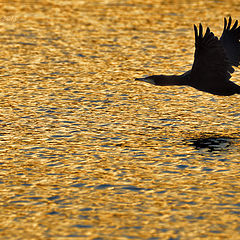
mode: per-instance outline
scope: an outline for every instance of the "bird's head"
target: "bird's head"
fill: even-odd
[[[155,75],[151,76],[149,76],[142,78],[137,78],[134,80],[146,82],[151,84],[156,85],[154,78],[155,78]]]
[[[149,76],[144,78],[137,78],[134,80],[146,82],[154,85],[159,85],[163,86],[168,85],[168,77],[164,75],[151,75],[153,76]]]

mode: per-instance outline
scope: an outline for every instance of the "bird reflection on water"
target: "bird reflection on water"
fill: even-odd
[[[228,137],[221,137],[214,136],[210,137],[202,137],[194,139],[190,139],[191,144],[190,145],[195,147],[198,150],[203,150],[203,149],[209,152],[217,152],[226,150],[230,147],[232,143],[232,139]]]

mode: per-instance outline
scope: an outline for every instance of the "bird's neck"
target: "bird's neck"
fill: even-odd
[[[155,79],[155,84],[161,86],[166,86],[177,85],[181,85],[180,77],[176,75],[168,75],[166,76],[159,76],[159,77]]]
[[[189,77],[189,73],[187,72],[181,75],[160,75],[158,78],[154,79],[156,85],[163,86],[180,85],[188,85]]]

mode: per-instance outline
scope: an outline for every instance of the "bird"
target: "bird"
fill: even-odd
[[[240,63],[240,26],[238,26],[238,20],[235,21],[233,25],[231,15],[228,19],[224,17],[224,26],[222,34],[220,38],[216,37],[209,27],[206,28],[205,34],[204,35],[202,23],[199,24],[199,29],[194,23],[195,41],[195,48],[194,59],[192,67],[190,70],[181,75],[154,75],[141,78],[137,78],[134,80],[150,83],[154,85],[161,86],[179,85],[180,86],[189,86],[201,91],[220,96],[230,96],[234,94],[240,94],[240,86],[231,81],[230,82],[231,75],[234,71],[233,67],[238,67]]]

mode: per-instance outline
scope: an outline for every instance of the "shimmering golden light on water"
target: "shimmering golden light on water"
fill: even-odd
[[[188,70],[192,64],[194,48],[193,23],[202,23],[209,26],[219,37],[223,26],[223,17],[231,13],[233,19],[238,19],[240,4],[236,1],[154,1],[150,0],[120,1],[93,1],[75,1],[7,2],[0,2],[1,59],[0,137],[1,175],[0,235],[2,239],[174,239],[239,239],[240,224],[239,219],[239,96],[217,97],[188,88],[173,87],[157,88],[132,80],[145,74],[176,73]],[[239,83],[239,74],[236,70],[233,80]]]

